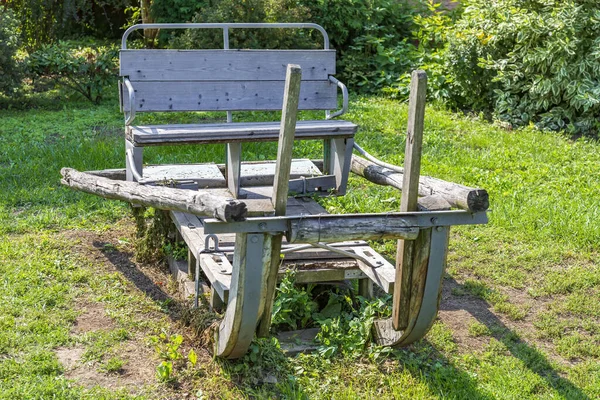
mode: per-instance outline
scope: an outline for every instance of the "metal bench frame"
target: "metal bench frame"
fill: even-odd
[[[204,131],[188,134],[185,141],[178,140],[176,135],[165,133],[153,136],[150,143],[142,140],[145,130],[132,126],[137,112],[142,112],[136,104],[136,83],[131,76],[125,74],[121,65],[122,81],[119,88],[121,110],[125,115],[126,139],[126,178],[131,181],[143,181],[143,147],[150,145],[162,145],[192,143],[221,142],[217,139],[208,140],[203,136],[210,126],[204,125]],[[334,185],[313,188],[324,195],[333,192],[341,195],[345,194],[347,180],[350,170],[350,160],[354,142],[353,138],[356,126],[341,120],[338,129],[341,134],[333,138],[331,133],[314,129],[300,139],[324,139],[324,159],[323,174],[335,176]],[[122,58],[124,51],[136,51],[127,49],[127,40],[132,32],[142,29],[221,29],[223,33],[223,51],[231,50],[229,44],[229,33],[231,29],[247,28],[270,29],[276,28],[301,29],[315,29],[323,35],[323,50],[330,50],[328,33],[319,25],[310,23],[204,23],[178,24],[139,24],[131,27],[125,31],[121,42]],[[242,147],[242,142],[257,141],[253,134],[256,126],[265,123],[239,123],[238,140],[227,142],[226,171],[225,177],[228,188],[235,199],[240,196],[240,170]],[[325,120],[330,120],[345,113],[348,108],[348,92],[346,86],[330,75],[326,78],[330,85],[335,85],[342,93],[342,107],[337,110],[325,109]],[[280,121],[270,123],[272,134],[264,136],[260,140],[276,141]],[[176,129],[193,127],[193,125],[179,125],[178,127],[156,126],[150,128]],[[221,108],[227,111],[227,123],[232,123],[232,111],[225,108]],[[345,122],[353,127],[348,130],[341,124]],[[311,93],[309,93],[303,98],[309,102]],[[199,106],[197,111],[210,110]],[[205,52],[208,50],[189,50],[193,52]],[[156,111],[176,111],[167,108]],[[258,102],[256,109],[263,109]],[[268,50],[275,53],[280,50]],[[146,53],[154,50],[145,49]],[[305,121],[309,126],[311,121]],[[313,121],[317,124],[323,121]]]

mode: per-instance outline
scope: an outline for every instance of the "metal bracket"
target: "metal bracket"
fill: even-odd
[[[216,234],[208,234],[205,238],[205,244],[204,249],[199,252],[199,254],[206,253],[213,253],[220,252],[219,246],[218,244],[219,240]],[[200,258],[196,257],[195,277],[195,282],[194,307],[197,308],[199,301],[199,288]],[[213,244],[213,248],[209,245],[212,238]]]
[[[204,249],[199,252],[202,253],[209,253],[220,252],[219,246],[218,242],[219,240],[216,234],[207,234],[205,238],[205,244]],[[210,240],[212,239],[213,241],[213,245],[214,245],[211,249],[210,244]]]

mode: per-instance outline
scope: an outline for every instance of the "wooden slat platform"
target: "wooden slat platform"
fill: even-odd
[[[347,251],[356,253],[378,261],[380,265],[374,268],[361,261],[331,251],[318,248],[310,248],[285,254],[284,261],[279,272],[280,278],[289,267],[296,269],[296,283],[307,283],[369,278],[387,293],[393,292],[395,272],[394,266],[377,253],[364,241],[354,241],[332,244],[331,246]],[[205,238],[202,220],[193,215],[179,212],[171,212],[172,218],[186,243],[216,292],[223,301],[227,301],[231,278],[235,234],[218,234],[220,252],[202,252],[205,248]],[[314,200],[309,198],[299,198],[289,197],[286,215],[312,215],[325,214],[326,210]],[[250,199],[270,195],[269,188],[251,188],[248,194]],[[298,245],[287,243],[284,238],[282,251]]]

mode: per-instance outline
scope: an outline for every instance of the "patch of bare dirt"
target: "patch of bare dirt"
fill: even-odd
[[[82,309],[82,313],[76,318],[75,323],[72,329],[72,332],[78,334],[92,331],[103,330],[109,330],[114,329],[115,325],[111,318],[107,316],[103,305],[99,303],[85,303],[79,307]]]
[[[536,329],[533,323],[539,312],[547,308],[548,299],[532,299],[524,291],[502,287],[501,291],[509,296],[509,301],[513,304],[528,308],[530,312],[521,320],[512,320],[503,314],[495,312],[492,307],[487,301],[467,293],[460,295],[453,295],[453,289],[463,293],[462,285],[453,279],[444,280],[439,314],[439,318],[452,332],[460,351],[482,351],[489,342],[490,336],[472,336],[469,332],[469,327],[473,322],[478,322],[484,325],[492,332],[491,336],[499,340],[508,343],[515,340],[543,350],[549,357],[558,362],[564,364],[569,362],[556,353],[551,342],[539,339],[536,335]]]
[[[134,392],[142,386],[155,382],[155,378],[154,363],[152,353],[142,344],[133,341],[129,341],[124,343],[119,352],[119,358],[124,361],[123,368],[117,373],[106,373],[99,370],[99,365],[95,363],[86,363],[81,360],[86,348],[80,346],[69,348],[60,348],[55,351],[58,359],[65,368],[65,377],[76,381],[83,386],[90,388],[95,386],[99,386],[112,389],[117,389],[124,388]]]

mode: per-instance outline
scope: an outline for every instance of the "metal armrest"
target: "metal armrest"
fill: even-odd
[[[131,83],[128,78],[123,78],[123,82],[127,88],[128,93],[129,105],[129,112],[124,111],[125,117],[125,125],[128,126],[132,123],[135,117],[135,95],[133,87]]]
[[[326,111],[326,119],[331,119],[335,117],[339,116],[347,112],[348,108],[348,91],[346,86],[341,82],[332,76],[329,76],[329,81],[335,84],[342,90],[343,100],[342,109],[339,110],[332,113],[330,111]]]

